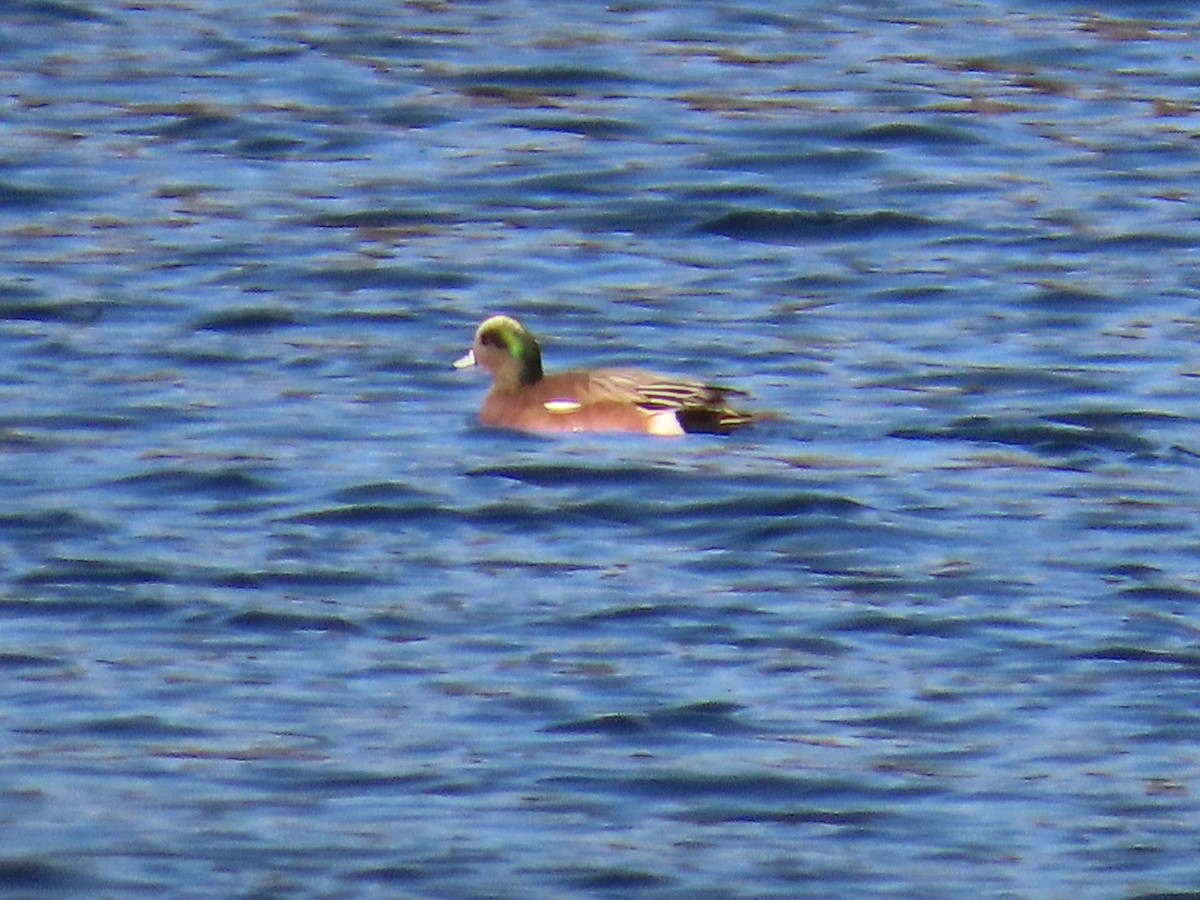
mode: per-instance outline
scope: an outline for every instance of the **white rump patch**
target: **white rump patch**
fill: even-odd
[[[548,401],[543,404],[544,408],[549,412],[553,414],[565,414],[572,413],[580,409],[582,404],[574,400],[558,399]]]
[[[674,410],[665,410],[652,413],[649,417],[648,433],[657,436],[679,436],[685,433],[676,416]]]

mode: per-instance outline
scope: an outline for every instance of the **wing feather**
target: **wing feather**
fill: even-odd
[[[691,409],[702,409],[724,413],[733,413],[726,405],[728,396],[745,394],[740,391],[697,381],[672,379],[637,371],[613,370],[593,373],[588,386],[588,395],[596,399],[610,399],[631,402],[648,411]]]

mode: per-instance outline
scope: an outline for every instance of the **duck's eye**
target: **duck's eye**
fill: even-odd
[[[498,333],[494,332],[487,332],[480,336],[480,342],[483,346],[494,347],[502,347],[503,343],[502,339]]]

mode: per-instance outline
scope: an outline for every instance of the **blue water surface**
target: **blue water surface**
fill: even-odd
[[[1177,4],[1021,2],[479,2],[11,0],[0,9],[0,691],[0,894],[24,897],[468,898],[1151,897],[1200,890],[1200,430],[1200,158],[1196,13]],[[739,386],[766,421],[729,438],[533,437],[481,429],[474,421],[485,380],[450,368],[485,315],[516,314],[541,338],[548,367],[635,365]]]

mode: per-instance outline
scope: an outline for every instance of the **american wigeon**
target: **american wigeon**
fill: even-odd
[[[726,399],[744,392],[694,381],[661,376],[638,370],[577,370],[547,375],[543,373],[540,349],[534,337],[516,320],[507,316],[492,316],[478,326],[470,352],[453,364],[456,369],[479,365],[491,374],[494,382],[482,405],[479,418],[482,425],[536,432],[635,432],[656,435],[680,435],[686,433],[726,434],[753,421],[752,414],[732,409]]]

